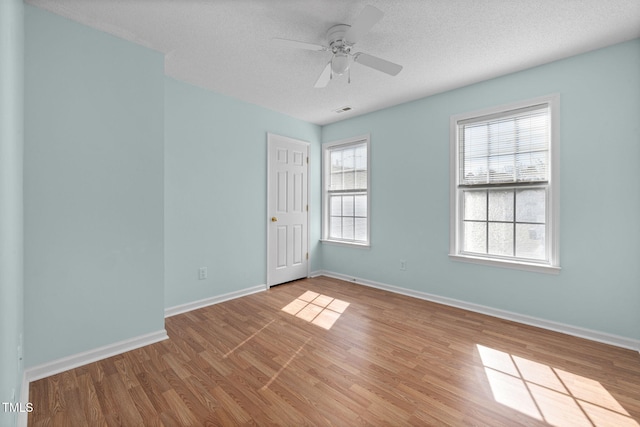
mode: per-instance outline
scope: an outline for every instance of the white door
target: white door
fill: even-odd
[[[286,137],[268,133],[268,176],[267,183],[268,187],[267,232],[267,286],[271,286],[308,276],[308,163],[309,143]]]

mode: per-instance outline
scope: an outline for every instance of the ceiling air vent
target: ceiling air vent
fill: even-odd
[[[342,107],[336,110],[333,110],[337,113],[341,113],[346,112],[351,110],[352,108],[348,106],[344,106],[346,107]]]

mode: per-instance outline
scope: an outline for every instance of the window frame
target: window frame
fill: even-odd
[[[450,243],[449,256],[451,260],[529,271],[556,274],[560,273],[559,244],[560,220],[560,178],[559,161],[560,97],[558,93],[526,100],[450,116]],[[464,220],[462,211],[464,207],[463,199],[465,190],[469,191],[474,189],[460,185],[460,123],[485,117],[508,116],[519,110],[543,104],[548,105],[550,121],[549,159],[548,170],[549,175],[547,184],[517,185],[489,184],[475,187],[477,190],[531,188],[546,187],[545,224],[545,248],[546,260],[538,261],[507,256],[473,254],[462,252],[462,245]]]
[[[329,244],[343,245],[353,247],[370,247],[371,243],[371,164],[370,133],[358,136],[335,141],[322,143],[322,235],[321,242]],[[361,241],[347,240],[332,238],[329,235],[330,208],[329,203],[330,192],[328,187],[330,171],[330,157],[332,149],[345,148],[363,144],[366,146],[367,156],[367,186],[366,190],[367,202],[367,241]]]

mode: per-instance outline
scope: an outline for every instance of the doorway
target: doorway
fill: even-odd
[[[309,273],[309,216],[308,195],[309,143],[284,136],[268,133],[267,138],[268,147],[267,184],[267,287],[306,277]]]

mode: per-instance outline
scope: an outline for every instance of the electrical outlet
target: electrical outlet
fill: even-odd
[[[207,269],[207,267],[200,267],[198,272],[198,276],[199,280],[203,280],[207,278],[208,274]]]
[[[400,270],[406,270],[407,264],[406,260],[401,259],[400,262]]]

